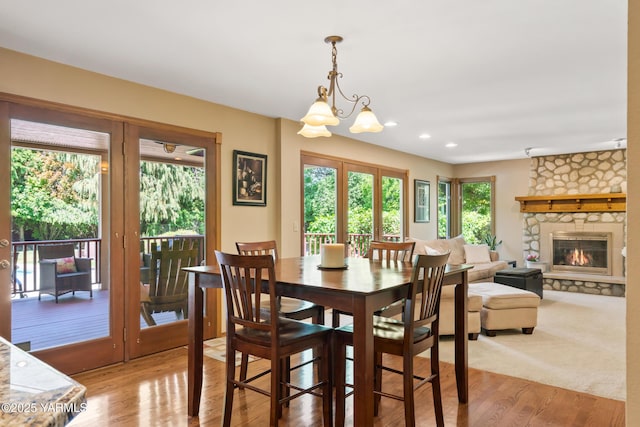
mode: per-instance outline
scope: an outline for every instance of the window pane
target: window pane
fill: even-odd
[[[473,244],[481,243],[486,235],[491,234],[491,182],[470,182],[461,184],[462,204],[461,215],[462,213],[462,233],[466,242]]]
[[[450,182],[440,181],[438,183],[438,238],[451,238],[450,230],[451,218],[450,219],[451,205],[451,186]]]

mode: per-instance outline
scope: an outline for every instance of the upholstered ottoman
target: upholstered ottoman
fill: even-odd
[[[508,329],[522,329],[523,334],[532,334],[537,322],[537,310],[540,303],[540,297],[535,293],[505,285],[489,282],[483,282],[470,284],[468,293],[482,296],[482,307],[480,315],[482,329],[485,334],[492,337],[496,335],[496,331]]]
[[[439,335],[454,335],[455,329],[455,321],[454,286],[443,286],[441,296],[439,318]],[[471,340],[476,340],[481,330],[480,314],[483,302],[481,296],[476,294],[468,294],[467,305],[467,312],[468,338]]]

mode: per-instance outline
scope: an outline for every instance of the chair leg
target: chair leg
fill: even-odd
[[[413,361],[413,357],[405,356],[403,362],[403,392],[405,416],[405,426],[410,427],[415,427],[415,403],[413,383],[414,366]]]
[[[242,353],[241,357],[240,376],[240,381],[244,381],[247,379],[248,367],[248,356],[246,353]]]
[[[374,391],[380,392],[382,388],[382,369],[380,368],[382,365],[382,353],[376,352],[374,360],[374,367],[375,371],[374,376]],[[374,416],[378,415],[379,408],[381,399],[381,395],[377,393],[374,393]]]
[[[235,376],[235,352],[227,342],[226,363],[226,387],[224,407],[223,424],[225,426],[230,426],[231,421],[234,393],[234,385],[232,381]]]
[[[329,343],[323,346],[323,350],[322,355],[323,359],[321,364],[319,365],[318,372],[320,378],[325,384],[322,390],[323,408],[323,421],[324,427],[331,427],[333,424],[333,371],[330,369],[333,352],[333,343]],[[343,408],[344,406],[344,398],[343,400]]]
[[[271,373],[270,404],[270,426],[278,426],[278,420],[282,414],[282,408],[280,403],[281,389],[282,362],[279,358],[271,361]]]
[[[148,326],[154,326],[157,324],[156,323],[147,307],[143,304],[141,307],[141,313],[144,319]],[[57,298],[56,296],[56,300],[57,302]]]
[[[346,345],[339,335],[335,334],[334,346],[335,350],[333,359],[334,363],[333,370],[335,385],[335,413],[335,427],[343,427],[345,422],[345,403],[346,361]]]
[[[439,369],[439,352],[438,343],[436,342],[430,351],[431,369],[431,373],[434,377],[431,382],[432,386],[433,399],[436,421],[436,425],[439,427],[444,427],[444,422],[442,400],[441,393]]]

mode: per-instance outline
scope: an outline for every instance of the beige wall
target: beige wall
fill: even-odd
[[[530,164],[530,159],[514,160],[477,163],[454,166],[454,177],[463,178],[482,177],[495,175],[496,179],[495,188],[495,230],[497,238],[504,242],[497,248],[502,259],[516,260],[519,267],[524,267],[524,261],[522,235],[522,225],[523,217],[520,211],[519,203],[515,200],[515,196],[526,196],[528,191]]]
[[[631,166],[640,160],[640,4],[636,1],[629,0],[628,48],[628,112],[627,125],[628,129],[627,158],[628,165],[627,216],[628,223],[627,234],[627,285],[626,289],[627,307],[627,388],[626,425],[631,426],[640,426],[640,364],[637,359],[640,352],[640,299],[640,289],[635,287],[639,284],[640,270],[640,263],[636,261],[635,254],[640,254],[640,201],[636,188],[640,183],[640,169]]]

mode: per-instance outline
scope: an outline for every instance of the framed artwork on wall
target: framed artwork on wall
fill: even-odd
[[[233,153],[233,171],[234,175],[233,180],[233,205],[258,206],[266,206],[267,176],[267,155],[234,150]]]
[[[421,222],[430,222],[430,211],[429,207],[430,195],[430,185],[429,181],[420,180],[414,179],[414,222],[420,223]]]

